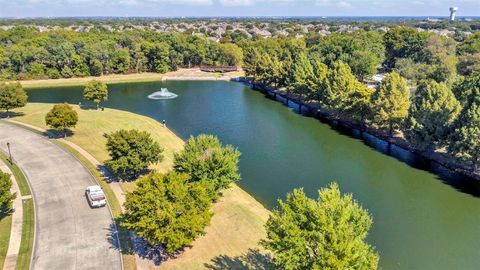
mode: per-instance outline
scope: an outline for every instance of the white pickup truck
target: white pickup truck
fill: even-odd
[[[94,208],[95,207],[102,207],[106,206],[106,199],[104,194],[100,186],[96,185],[92,186],[90,186],[86,188],[85,194],[89,203],[90,207]]]

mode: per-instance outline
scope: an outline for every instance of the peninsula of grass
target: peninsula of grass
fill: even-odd
[[[198,239],[177,258],[169,260],[160,265],[158,269],[207,269],[213,260],[220,257],[235,258],[246,254],[252,249],[258,248],[258,241],[265,237],[265,230],[263,226],[268,217],[269,211],[251,196],[236,185],[225,191],[223,197],[213,207],[214,215],[210,225],[206,229],[206,234]],[[105,148],[106,139],[102,135],[122,129],[135,129],[147,131],[164,149],[164,160],[151,168],[164,172],[171,170],[173,163],[173,154],[183,148],[183,141],[177,136],[154,119],[128,112],[105,108],[105,111],[95,110],[84,110],[75,105],[73,105],[79,116],[79,122],[73,130],[73,135],[66,138],[66,140],[73,142],[88,152],[102,163],[109,158]],[[54,104],[30,103],[25,107],[15,111],[24,115],[13,118],[14,120],[42,128],[47,129],[43,119]],[[70,151],[91,170],[95,170],[79,153],[72,149]],[[134,188],[134,183],[121,184],[125,192]],[[113,213],[118,213],[110,200]],[[107,197],[113,196],[107,193]],[[106,183],[102,181],[102,185]]]

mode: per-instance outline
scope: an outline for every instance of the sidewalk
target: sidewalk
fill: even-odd
[[[23,212],[22,199],[31,199],[31,196],[25,196],[25,198],[22,197],[18,185],[14,176],[9,167],[2,161],[0,161],[0,171],[7,173],[11,175],[11,179],[13,184],[11,190],[12,193],[16,193],[16,197],[13,202],[13,206],[12,223],[9,242],[8,248],[3,269],[6,270],[12,270],[16,268],[16,264],[21,242],[23,221]]]

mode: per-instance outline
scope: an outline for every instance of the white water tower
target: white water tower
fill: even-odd
[[[450,7],[450,17],[449,21],[452,22],[454,21],[456,16],[456,12],[458,11],[458,7]]]

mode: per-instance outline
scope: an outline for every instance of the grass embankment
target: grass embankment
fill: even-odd
[[[131,82],[146,82],[157,81],[162,80],[164,74],[154,73],[139,73],[137,74],[123,74],[107,75],[99,77],[68,78],[56,79],[35,80],[31,80],[21,81],[20,82],[24,87],[29,88],[55,87],[60,86],[76,86],[83,85],[87,82],[93,79],[103,81],[110,84],[122,83]]]
[[[17,259],[16,269],[30,269],[31,256],[33,251],[35,218],[33,199],[22,199],[23,207],[23,215],[22,234],[19,252]],[[0,158],[10,169],[16,180],[21,193],[16,196],[24,196],[31,195],[30,187],[25,176],[18,166],[9,162],[6,155],[0,152]],[[11,224],[11,216],[7,216],[10,220],[8,227],[8,239],[3,236],[7,229],[3,227],[5,219],[0,222],[0,265],[3,270],[3,264],[5,260],[5,255],[8,248]]]
[[[245,75],[243,71],[239,71],[224,73],[217,73],[203,72],[198,69],[178,69],[180,70],[165,73],[163,74],[147,72],[143,73],[127,74],[116,74],[97,77],[69,78],[36,80],[31,80],[19,81],[26,88],[60,87],[61,86],[80,86],[91,80],[99,80],[109,84],[129,83],[136,82],[148,82],[161,81],[162,79],[171,80],[228,80],[235,77],[241,77]]]
[[[269,213],[263,206],[247,193],[235,185],[225,192],[221,200],[213,206],[213,210],[215,214],[210,225],[206,230],[206,235],[196,240],[191,248],[187,249],[182,255],[161,265],[159,269],[206,269],[208,265],[212,265],[212,260],[217,261],[221,258],[236,258],[248,253],[250,249],[257,248],[258,241],[266,235],[263,225],[267,218]],[[102,135],[120,129],[129,129],[134,128],[147,131],[164,149],[164,161],[152,168],[165,172],[171,169],[173,162],[173,153],[183,148],[183,141],[168,129],[163,127],[160,123],[150,118],[127,112],[107,108],[105,111],[89,110],[82,110],[77,106],[73,106],[79,114],[79,123],[73,130],[74,134],[66,139],[80,146],[101,162],[105,161],[108,157],[105,147],[106,140]],[[44,117],[53,104],[42,104],[30,103],[26,107],[15,111],[24,113],[23,116],[15,117],[14,120],[45,128]],[[69,149],[75,156],[85,163],[96,177],[100,177],[94,166],[74,150]],[[107,194],[114,214],[118,213],[114,201],[111,194]],[[131,190],[135,184],[130,183],[122,186],[123,190]],[[120,237],[126,236],[121,232]],[[107,184],[101,180],[102,185]],[[106,193],[111,189],[106,188]],[[237,269],[243,269],[240,265]]]

